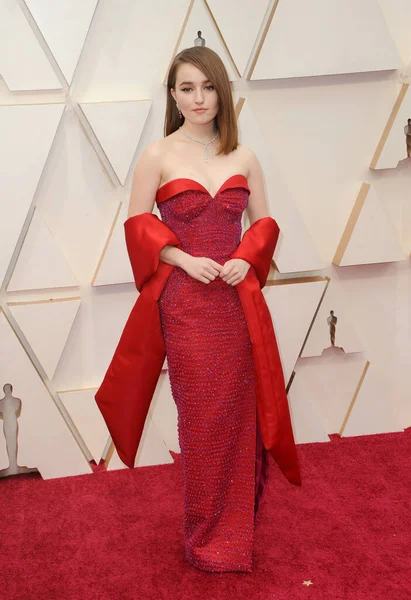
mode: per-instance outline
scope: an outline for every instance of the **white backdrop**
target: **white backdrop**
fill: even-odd
[[[125,248],[123,228],[134,166],[145,146],[162,137],[166,98],[165,77],[174,54],[193,43],[200,29],[207,45],[217,51],[227,67],[239,116],[240,141],[255,150],[264,170],[269,209],[282,232],[264,293],[272,315],[289,389],[289,400],[296,442],[329,441],[328,434],[357,435],[401,430],[411,425],[411,159],[407,158],[404,128],[411,115],[410,65],[411,53],[411,5],[408,0],[312,0],[225,0],[152,0],[151,4],[134,0],[0,0],[0,18],[5,34],[0,40],[0,405],[6,383],[13,385],[12,395],[21,399],[21,414],[6,416],[8,428],[18,420],[18,466],[38,469],[44,478],[92,472],[88,460],[105,457],[109,469],[124,468],[113,448],[93,396],[103,377],[137,294]],[[137,456],[136,466],[172,462],[169,450],[178,451],[176,417],[165,362]],[[0,430],[0,477],[11,473],[4,434]],[[332,309],[337,320],[333,347],[328,320]]]

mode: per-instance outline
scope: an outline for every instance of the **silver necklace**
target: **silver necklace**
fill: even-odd
[[[178,127],[184,135],[189,139],[195,142],[201,143],[205,146],[204,150],[204,154],[205,162],[208,162],[208,152],[213,158],[213,153],[212,149],[208,146],[219,136],[219,132],[217,130],[217,132],[213,139],[212,139],[208,142],[204,142],[200,140],[195,139],[188,135],[182,128],[182,126]]]

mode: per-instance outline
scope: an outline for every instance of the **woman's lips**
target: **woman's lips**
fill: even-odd
[[[201,113],[206,111],[208,109],[194,109],[194,112],[198,112]]]

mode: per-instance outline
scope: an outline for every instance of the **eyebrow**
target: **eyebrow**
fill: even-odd
[[[193,84],[193,82],[191,81],[184,81],[180,83],[180,85],[187,84]],[[209,80],[206,80],[202,81],[202,83],[206,83],[210,82],[211,84],[211,81]]]

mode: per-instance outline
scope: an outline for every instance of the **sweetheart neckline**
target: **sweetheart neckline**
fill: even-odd
[[[181,180],[190,181],[201,187],[203,191],[207,193],[213,200],[218,196],[222,189],[227,183],[229,181],[235,177],[239,176],[244,178],[247,183],[247,177],[241,173],[237,173],[230,176],[221,184],[216,193],[212,196],[210,192],[200,183],[194,179],[190,178],[182,177],[175,178],[166,182],[160,186],[157,190],[156,197],[160,191],[166,186],[171,183]]]

